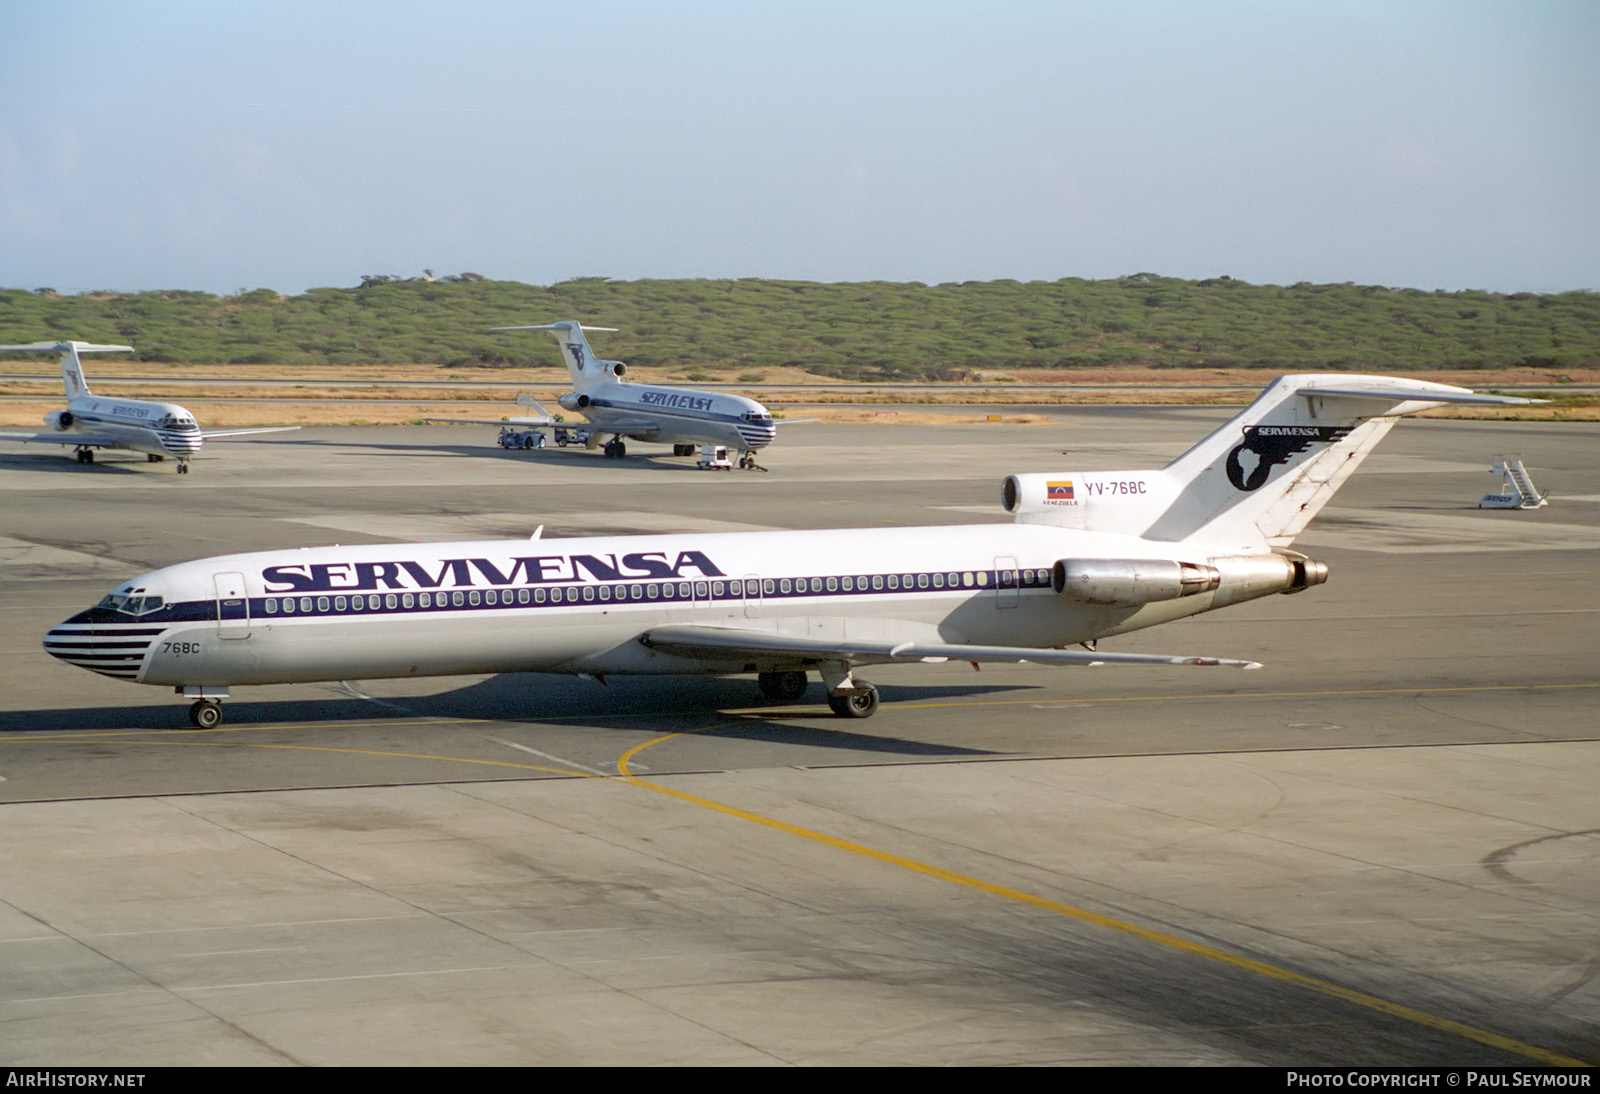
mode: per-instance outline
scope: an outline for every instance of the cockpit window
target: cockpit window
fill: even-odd
[[[168,429],[173,429],[181,431],[194,431],[199,429],[195,419],[184,416],[169,415],[162,418],[157,424],[157,428]]]
[[[771,415],[752,411],[747,411],[742,416],[744,421],[760,424],[767,424],[773,421]]]
[[[106,596],[96,607],[102,609],[114,610],[124,614],[139,616],[159,610],[163,605],[163,600],[160,596],[132,595],[112,593]]]

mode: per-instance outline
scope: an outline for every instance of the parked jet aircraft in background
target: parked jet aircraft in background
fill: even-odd
[[[121,449],[146,453],[149,462],[160,462],[171,456],[177,461],[178,474],[188,473],[188,461],[199,451],[204,440],[260,433],[289,431],[300,427],[279,427],[202,432],[189,410],[175,404],[94,396],[87,387],[79,354],[99,352],[132,352],[132,346],[100,345],[74,341],[64,341],[0,346],[0,352],[59,352],[68,408],[45,415],[45,422],[54,432],[33,434],[0,433],[0,440],[75,446],[78,463],[94,463],[96,448]]]
[[[692,455],[699,446],[721,446],[740,452],[739,466],[755,469],[754,453],[775,439],[777,423],[762,404],[742,396],[677,387],[625,382],[625,363],[595,358],[582,332],[615,330],[611,328],[585,326],[567,319],[547,325],[491,328],[496,331],[547,331],[559,342],[575,389],[557,400],[563,409],[583,415],[593,426],[588,446],[598,446],[603,433],[613,437],[603,448],[608,458],[626,455],[625,438],[673,444],[675,455]],[[477,419],[432,419],[428,420],[536,428],[553,427],[553,420],[547,415],[539,418]]]
[[[1353,375],[1298,375],[1277,379],[1243,412],[1162,470],[1020,474],[1005,479],[1002,498],[1016,523],[951,527],[733,533],[348,546],[235,554],[170,566],[135,578],[47,633],[43,646],[59,659],[112,677],[173,688],[194,699],[190,719],[206,729],[221,722],[220,701],[234,685],[512,672],[758,675],[771,699],[798,699],[817,670],[840,717],[866,717],[879,705],[877,689],[853,676],[858,666],[915,660],[1255,666],[1242,660],[1112,653],[1094,648],[1098,640],[1276,593],[1294,593],[1326,581],[1327,567],[1288,546],[1401,415],[1447,403],[1519,404],[1528,402],[1425,381]]]

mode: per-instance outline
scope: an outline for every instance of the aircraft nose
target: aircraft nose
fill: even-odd
[[[772,442],[776,435],[776,425],[756,425],[747,423],[740,425],[739,432],[746,448],[752,450],[764,447]]]
[[[115,678],[132,680],[136,679],[145,654],[161,629],[134,625],[85,622],[84,613],[58,625],[47,633],[41,644],[47,653],[69,664]]]

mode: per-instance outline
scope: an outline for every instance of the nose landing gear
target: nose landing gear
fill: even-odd
[[[222,712],[220,702],[214,699],[200,699],[191,705],[189,709],[189,717],[191,722],[196,728],[209,730],[217,727],[222,721]]]
[[[175,687],[174,692],[196,700],[190,707],[188,712],[190,721],[196,728],[208,730],[215,728],[223,722],[221,700],[230,696],[230,691],[227,686],[209,684],[205,685],[184,685]]]

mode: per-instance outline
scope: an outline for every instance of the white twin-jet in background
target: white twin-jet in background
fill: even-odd
[[[551,333],[560,345],[574,389],[557,400],[564,410],[581,414],[590,424],[588,447],[599,447],[603,435],[612,435],[604,446],[605,456],[619,458],[626,455],[625,438],[673,445],[675,456],[693,455],[698,448],[723,448],[739,452],[739,467],[755,469],[754,453],[774,440],[778,423],[761,403],[741,396],[674,386],[652,385],[625,381],[626,365],[622,362],[596,358],[582,331],[611,331],[615,328],[584,326],[570,319],[543,325],[491,328],[496,331],[543,331]],[[432,421],[514,427],[530,432],[556,428],[553,418],[547,414],[539,417],[514,417],[502,419],[428,419]],[[527,397],[518,401],[538,406]]]
[[[1238,603],[1322,584],[1329,569],[1289,546],[1401,415],[1449,403],[1504,405],[1529,402],[1419,380],[1353,375],[1298,375],[1277,379],[1246,410],[1162,470],[1025,473],[1004,480],[1003,499],[1015,523],[960,526],[359,545],[235,554],[174,565],[136,577],[48,632],[43,645],[57,659],[114,678],[172,688],[195,701],[189,716],[203,729],[221,722],[220,700],[236,685],[517,672],[586,674],[755,674],[769,699],[797,700],[817,672],[836,715],[863,718],[878,708],[878,690],[853,674],[863,665],[942,661],[1255,666],[1246,660],[1110,652],[1096,647],[1101,640]]]
[[[80,353],[133,352],[131,346],[90,344],[76,340],[0,346],[0,352],[59,352],[67,407],[44,416],[52,432],[31,434],[0,433],[0,440],[74,446],[78,463],[93,464],[97,447],[145,453],[149,462],[161,462],[170,457],[176,460],[178,474],[188,473],[188,461],[198,453],[204,440],[261,433],[289,431],[300,427],[281,427],[202,431],[191,413],[182,406],[168,403],[96,396],[91,392],[83,374]]]

